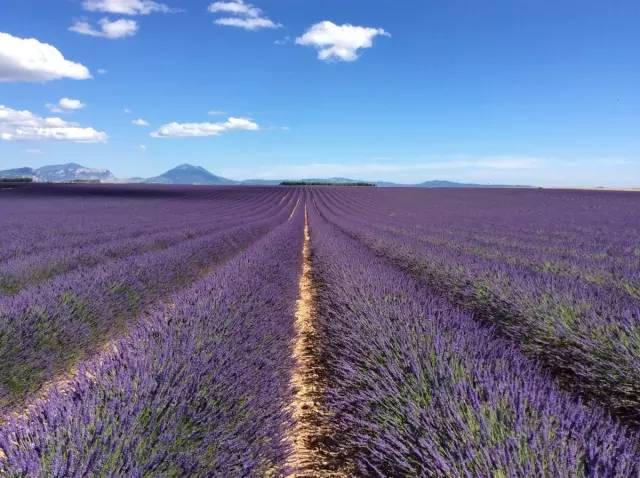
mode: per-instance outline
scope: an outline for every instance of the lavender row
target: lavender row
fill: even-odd
[[[527,200],[512,192],[509,205],[489,203],[486,210],[477,206],[478,199],[467,190],[467,203],[457,203],[450,192],[440,192],[441,197],[436,204],[417,202],[418,206],[399,201],[405,194],[399,191],[391,197],[380,196],[368,203],[356,201],[345,194],[326,194],[327,198],[331,197],[334,208],[339,209],[350,218],[364,219],[394,233],[416,237],[433,247],[451,248],[455,253],[473,255],[486,259],[524,266],[538,272],[549,273],[598,286],[616,289],[640,301],[640,248],[636,240],[640,227],[634,217],[640,210],[640,202],[605,197],[587,198],[589,217],[585,217],[577,207],[569,208],[560,196],[553,208],[562,212],[550,216],[548,209],[551,205],[545,192],[534,199],[543,199],[544,211],[538,204],[525,208]],[[496,191],[483,196],[502,196]],[[598,214],[593,211],[597,205],[603,210]],[[546,213],[546,221],[539,217],[541,212]],[[495,218],[497,213],[502,213],[500,219]],[[570,197],[577,193],[564,193]],[[390,213],[388,208],[398,208]],[[603,208],[601,203],[611,206]]]
[[[289,451],[285,437],[290,418],[287,408],[290,399],[291,343],[294,333],[293,318],[301,256],[303,215],[300,207],[294,216],[244,252],[186,291],[173,298],[175,306],[138,323],[129,336],[116,342],[105,355],[84,365],[66,391],[55,390],[49,397],[32,408],[27,416],[11,420],[0,428],[0,475],[13,477],[129,476],[226,476],[231,477],[284,476],[283,464]]]
[[[175,224],[171,230],[155,233],[151,228],[132,238],[127,236],[110,241],[97,244],[91,239],[87,245],[71,248],[59,248],[25,256],[18,256],[0,265],[0,296],[18,293],[24,286],[43,282],[57,275],[79,268],[93,267],[104,262],[150,251],[167,248],[183,241],[195,238],[270,215],[280,206],[276,201],[263,202],[247,201],[245,210],[219,211],[200,215],[197,222],[191,218],[187,222]],[[100,232],[96,230],[96,238],[100,237]],[[217,209],[221,205],[211,204]]]
[[[640,423],[640,329],[640,303],[633,297],[617,289],[589,284],[548,271],[544,273],[516,264],[491,260],[471,254],[462,254],[454,249],[425,244],[419,237],[400,235],[384,230],[384,224],[374,224],[364,211],[352,212],[353,220],[335,211],[319,196],[317,201],[325,205],[323,212],[335,223],[378,253],[384,255],[450,300],[472,312],[481,320],[498,327],[501,333],[517,342],[527,354],[537,359],[561,379],[566,386],[587,397],[596,400],[622,419]]]
[[[574,191],[500,190],[468,190],[382,189],[378,190],[334,192],[341,202],[357,209],[368,209],[387,216],[388,221],[395,218],[406,224],[412,223],[427,230],[434,227],[449,231],[470,233],[476,229],[484,236],[492,236],[496,239],[513,237],[531,246],[540,247],[552,246],[565,249],[575,246],[589,253],[605,253],[605,257],[624,255],[632,259],[637,245],[633,240],[640,231],[637,222],[638,196],[633,193]]]
[[[474,264],[476,270],[488,273],[496,266],[513,269],[543,279],[551,279],[557,288],[559,281],[569,285],[569,289],[580,288],[587,294],[598,294],[605,290],[610,298],[614,309],[623,303],[633,307],[640,305],[640,255],[634,263],[626,255],[588,254],[583,249],[576,249],[574,240],[563,248],[555,247],[550,248],[540,247],[535,249],[511,246],[520,242],[520,238],[504,239],[501,233],[498,240],[494,240],[495,235],[485,234],[477,228],[461,230],[455,226],[456,218],[451,216],[452,224],[446,234],[441,231],[435,232],[431,226],[415,224],[416,218],[401,220],[380,216],[375,207],[363,210],[344,207],[339,198],[334,199],[325,194],[322,199],[334,216],[354,226],[363,226],[371,232],[394,236],[401,240],[415,244],[414,249],[427,251],[430,256],[447,256],[454,259],[447,262],[452,267],[461,268],[460,264]],[[545,245],[543,238],[538,238],[539,244]]]
[[[580,401],[558,389],[550,378],[510,343],[495,336],[490,329],[479,327],[472,317],[457,310],[388,263],[342,233],[311,210],[311,221],[314,277],[318,287],[316,319],[318,355],[325,366],[328,390],[324,398],[333,417],[334,435],[338,441],[333,452],[362,476],[482,476],[505,477],[554,476],[621,477],[640,476],[640,452],[638,437],[597,409],[585,407]]]
[[[213,214],[231,217],[235,214],[242,215],[249,206],[266,202],[277,202],[283,193],[273,190],[240,191],[236,188],[210,188],[206,191],[199,191],[192,188],[125,188],[121,190],[111,186],[95,191],[78,186],[37,185],[26,195],[18,190],[3,194],[3,200],[0,204],[0,227],[3,231],[3,240],[0,246],[0,260],[52,250],[72,250],[79,246],[97,245],[126,237],[135,238],[153,232],[165,232],[180,227],[189,228]]]
[[[287,204],[279,213],[253,223],[184,242],[168,249],[138,255],[100,265],[91,269],[76,271],[35,287],[26,289],[21,293],[0,302],[0,408],[6,408],[22,400],[42,385],[85,357],[100,343],[108,339],[110,334],[121,329],[151,303],[194,280],[209,267],[226,259],[264,234],[287,217],[291,209]]]

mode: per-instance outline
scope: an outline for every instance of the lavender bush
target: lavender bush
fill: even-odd
[[[46,382],[65,372],[70,366],[88,356],[114,333],[120,331],[147,307],[175,290],[185,286],[214,265],[225,260],[241,249],[246,247],[287,217],[293,206],[274,197],[271,202],[271,210],[259,218],[253,215],[251,208],[246,209],[246,226],[227,227],[230,223],[221,222],[221,229],[197,238],[186,240],[168,248],[105,262],[93,267],[79,269],[38,285],[25,288],[17,295],[0,299],[0,409],[6,409],[20,402]],[[260,209],[259,203],[253,207]]]
[[[640,297],[637,292],[640,282],[640,253],[638,249],[640,200],[635,194],[564,192],[510,191],[423,192],[410,190],[390,196],[388,192],[375,196],[350,191],[351,198],[340,200],[333,191],[316,197],[327,218],[378,253],[385,256],[455,303],[474,313],[478,319],[495,326],[507,337],[513,339],[529,355],[537,359],[562,380],[565,386],[590,399],[594,399],[624,420],[640,422]],[[442,233],[448,222],[458,234]],[[410,205],[407,198],[417,199],[420,193],[423,197],[421,202]],[[480,248],[477,238],[490,244]]]
[[[334,417],[335,435],[339,441],[335,451],[358,469],[361,476],[492,476],[496,477],[555,476],[630,477],[640,474],[640,452],[637,435],[614,421],[599,409],[585,407],[580,401],[560,390],[548,376],[507,341],[495,337],[491,329],[482,328],[468,315],[464,314],[340,232],[313,211],[312,222],[313,264],[318,291],[317,323],[319,355],[326,367],[328,390],[325,398]]]
[[[290,419],[286,410],[290,395],[291,343],[293,332],[293,317],[301,255],[303,214],[299,208],[293,217],[216,271],[173,299],[174,305],[138,323],[127,337],[115,342],[106,353],[82,366],[76,379],[63,389],[56,389],[21,418],[14,418],[0,428],[0,472],[12,477],[127,476],[281,476],[288,449],[283,437]]]

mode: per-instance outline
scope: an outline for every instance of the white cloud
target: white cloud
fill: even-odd
[[[97,68],[97,73],[101,75],[106,75],[108,72],[108,70],[100,68],[98,70]]]
[[[245,4],[243,0],[237,0],[233,1],[220,1],[212,3],[208,8],[209,12],[216,13],[228,13],[236,15],[240,15],[254,17],[259,17],[261,14],[261,10],[250,4]]]
[[[83,108],[87,105],[81,101],[76,99],[68,98],[64,97],[59,100],[59,105],[62,109],[69,110],[78,110]]]
[[[8,141],[31,140],[44,140],[67,141],[82,143],[90,143],[105,142],[108,138],[106,133],[87,127],[82,127],[75,123],[66,121],[56,117],[41,117],[27,110],[16,110],[0,105],[0,139]]]
[[[101,28],[95,29],[88,21],[78,21],[71,26],[69,30],[80,34],[110,39],[116,39],[123,38],[135,35],[138,30],[138,23],[134,20],[124,19],[120,19],[112,21],[106,18],[102,18],[98,23]]]
[[[252,31],[264,28],[279,28],[280,25],[276,24],[271,20],[267,18],[240,18],[228,17],[226,18],[221,18],[214,21],[215,24],[223,26],[229,26],[241,28]]]
[[[44,43],[32,38],[26,39],[15,37],[9,34],[0,32],[0,82],[15,82],[19,81],[36,82],[41,82],[64,78],[82,80],[92,78],[89,70],[82,64],[66,60],[60,51],[51,45]]]
[[[82,109],[87,105],[80,101],[80,100],[68,98],[64,98],[60,99],[58,103],[54,104],[48,103],[46,105],[48,109],[52,112],[57,113],[62,113],[68,111],[73,111]]]
[[[147,146],[142,144],[140,145],[138,145],[138,149],[142,151],[146,151],[147,150]]]
[[[132,112],[132,110],[127,107],[126,106],[123,110],[124,113],[127,114],[131,114]]]
[[[139,118],[132,121],[132,124],[138,126],[149,126],[149,123],[143,119],[141,118]]]
[[[83,5],[84,9],[90,11],[118,14],[133,15],[147,15],[153,13],[171,13],[177,11],[167,5],[150,0],[84,0]]]
[[[208,115],[215,116],[225,115],[226,114],[224,111],[216,110],[209,110],[208,113]]]
[[[249,3],[246,3],[242,0],[234,0],[230,1],[218,1],[211,4],[208,8],[209,12],[214,13],[223,13],[233,15],[231,16],[214,19],[214,23],[218,25],[236,27],[254,31],[260,29],[267,28],[274,29],[283,26],[274,22],[263,14],[262,10]]]
[[[173,122],[162,126],[156,131],[150,135],[157,138],[182,137],[197,137],[216,136],[226,132],[237,130],[254,131],[259,130],[259,125],[248,119],[230,117],[227,121],[216,123],[205,122],[201,123],[181,123]]]
[[[373,39],[377,36],[391,36],[385,30],[378,28],[374,28],[355,26],[349,24],[337,25],[329,21],[324,21],[314,25],[302,36],[296,39],[296,44],[306,46],[312,46],[318,50],[318,58],[326,61],[330,60],[353,61],[358,59],[358,50],[365,48],[371,48],[373,45]]]
[[[42,154],[42,150],[35,148],[30,148],[25,150],[26,153],[31,154],[37,155]]]

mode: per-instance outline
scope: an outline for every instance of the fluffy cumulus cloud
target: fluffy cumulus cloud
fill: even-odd
[[[54,104],[48,103],[46,106],[53,112],[59,113],[66,111],[74,111],[82,109],[87,105],[80,100],[64,97],[59,100],[58,103]]]
[[[181,123],[173,122],[162,126],[150,135],[157,138],[186,137],[198,137],[217,136],[224,133],[238,130],[251,131],[255,131],[259,130],[259,125],[251,120],[244,118],[238,118],[230,117],[227,121],[215,123],[208,122],[198,123]]]
[[[15,37],[9,34],[0,32],[0,82],[16,82],[20,81],[35,82],[41,82],[64,78],[82,80],[92,78],[88,68],[81,64],[66,60],[60,51],[51,45],[44,43],[32,38],[26,39]]]
[[[59,100],[59,105],[62,109],[69,110],[78,110],[84,108],[86,105],[81,101],[77,99],[67,98],[66,97]]]
[[[107,134],[90,127],[83,127],[75,123],[69,122],[57,117],[41,117],[27,110],[16,110],[0,105],[0,140],[13,141],[27,140],[32,141],[43,140],[66,141],[81,143],[91,143],[106,142]]]
[[[209,11],[213,13],[223,13],[246,16],[253,17],[259,17],[261,13],[260,9],[250,4],[246,4],[243,0],[235,0],[233,1],[220,1],[212,3],[209,7]]]
[[[176,11],[165,4],[150,0],[84,0],[83,5],[84,9],[89,11],[129,15],[147,15],[153,13],[170,13]]]
[[[132,124],[138,126],[148,126],[149,124],[147,121],[141,118],[139,118],[132,121]]]
[[[337,25],[329,21],[324,21],[314,25],[303,35],[296,39],[296,44],[306,46],[312,46],[318,50],[318,58],[327,61],[333,60],[346,61],[355,61],[358,57],[358,50],[372,47],[374,38],[378,36],[390,36],[386,31],[380,28],[373,28],[356,26],[348,24],[341,25]]]
[[[209,12],[228,15],[214,20],[214,23],[219,25],[237,27],[252,31],[267,28],[273,29],[281,27],[281,25],[272,21],[258,8],[251,4],[246,3],[242,0],[234,0],[230,1],[218,1],[211,4],[208,8]]]
[[[279,25],[276,24],[271,20],[267,18],[236,18],[230,17],[228,18],[221,18],[215,21],[216,24],[224,26],[229,26],[241,28],[252,31],[265,28],[277,28]]]
[[[80,34],[110,39],[118,39],[132,36],[136,34],[138,30],[138,25],[135,20],[125,19],[120,19],[112,21],[106,18],[103,18],[98,22],[99,28],[94,28],[88,21],[79,21],[73,24],[69,29],[69,30]]]

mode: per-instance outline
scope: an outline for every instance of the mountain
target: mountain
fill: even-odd
[[[76,163],[67,163],[67,164],[47,166],[42,167],[35,170],[36,181],[59,182],[63,182],[77,180],[98,180],[107,182],[116,178],[108,169],[95,169],[85,167]]]
[[[0,177],[32,177],[35,182],[64,182],[90,180],[98,180],[104,182],[110,182],[116,179],[114,175],[107,169],[99,169],[87,168],[76,163],[69,163],[65,164],[45,166],[40,168],[32,169],[27,167],[0,171]]]
[[[186,164],[182,164],[158,176],[145,180],[144,183],[167,184],[181,184],[204,185],[225,185],[238,184],[238,182],[214,175],[202,167]]]
[[[403,187],[424,188],[500,188],[523,187],[529,187],[527,186],[493,185],[489,185],[470,183],[461,183],[443,180],[433,180],[415,184],[403,184],[386,181],[364,181],[355,179],[338,177],[330,178],[307,178],[293,181],[298,181],[308,183],[341,184],[360,183],[365,182],[374,184],[378,187],[392,187],[399,188]],[[278,185],[285,181],[292,181],[290,180],[244,180],[240,184],[249,185]]]
[[[27,167],[18,168],[0,171],[0,177],[5,178],[16,178],[33,177],[35,174],[34,169]]]
[[[67,163],[67,164],[47,166],[35,169],[27,167],[11,169],[0,172],[0,178],[32,177],[35,182],[63,182],[95,180],[108,183],[144,183],[186,185],[255,185],[264,186],[281,184],[285,179],[255,179],[236,181],[218,176],[201,167],[188,164],[182,164],[158,176],[146,179],[142,178],[116,178],[108,169],[97,169],[87,168],[76,163]],[[380,187],[452,188],[525,188],[530,186],[496,185],[488,185],[469,183],[461,183],[443,180],[431,180],[416,184],[400,184],[387,181],[377,181],[371,182]],[[309,183],[337,183],[346,184],[364,182],[360,180],[338,177],[330,178],[308,178],[299,180]]]
[[[316,178],[290,179],[249,179],[240,181],[239,184],[246,185],[258,185],[262,186],[271,185],[279,185],[283,182],[292,181],[296,182],[332,184],[333,183],[339,184],[352,183],[360,183],[363,181],[346,178],[332,177],[330,178]]]

